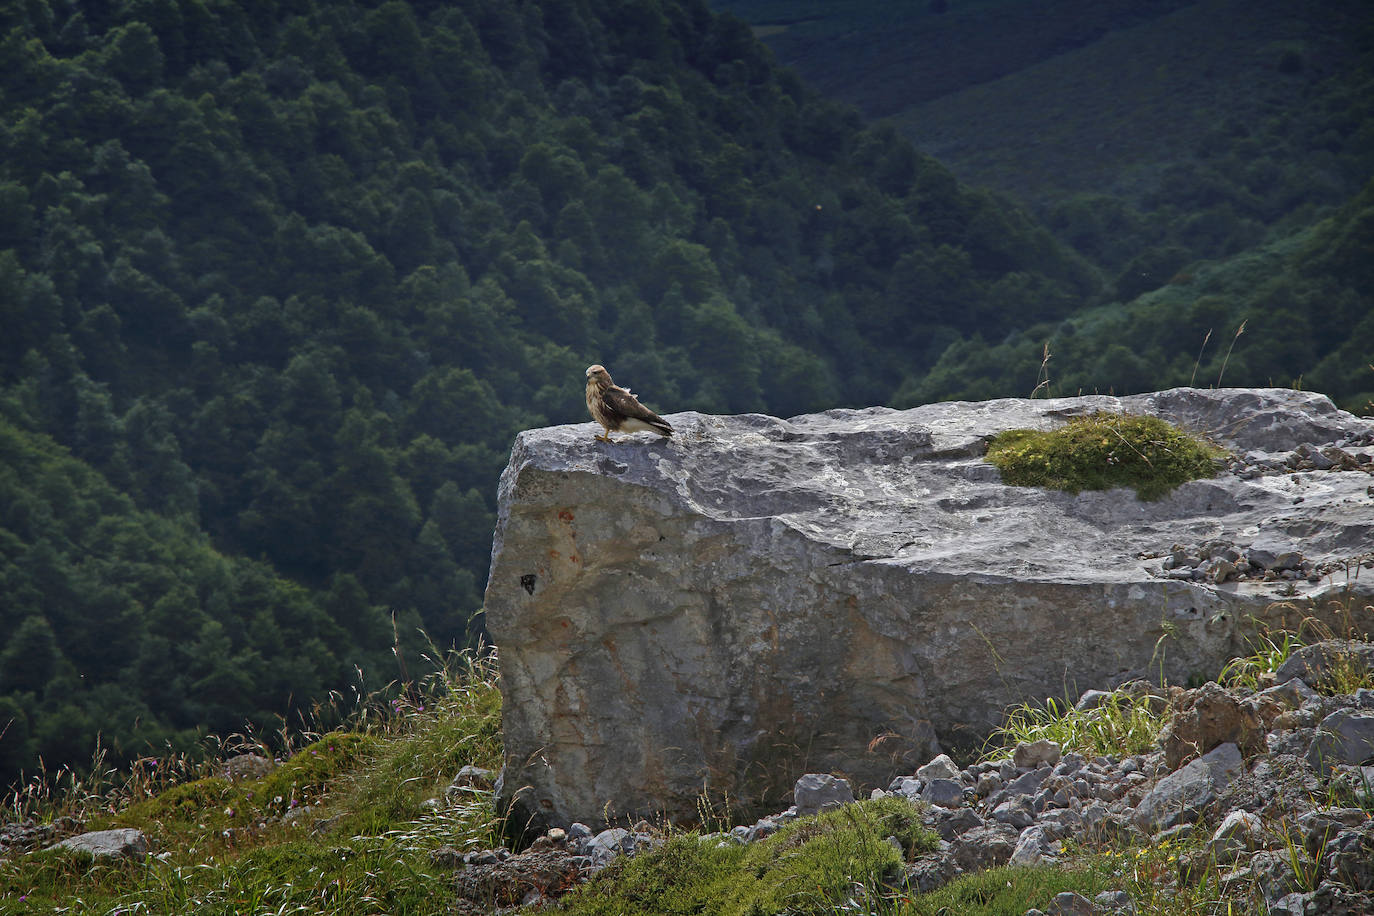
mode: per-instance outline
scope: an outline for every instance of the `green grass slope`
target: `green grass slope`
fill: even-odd
[[[229,783],[217,764],[167,758],[165,767],[101,772],[94,778],[32,781],[8,800],[6,818],[25,817],[73,832],[72,817],[89,830],[128,826],[145,832],[153,855],[145,861],[96,862],[78,854],[43,850],[0,857],[0,913],[100,916],[119,912],[249,916],[290,913],[342,916],[471,914],[497,912],[496,886],[473,898],[481,883],[456,881],[456,853],[490,848],[501,834],[486,788],[444,795],[451,776],[465,765],[500,766],[500,698],[494,659],[455,654],[435,659],[436,668],[404,701],[378,704],[373,697],[352,709],[346,725],[323,734],[293,734],[278,768],[265,775]],[[1124,892],[1137,912],[1160,916],[1253,911],[1260,898],[1256,880],[1220,880],[1228,868],[1207,851],[1208,828],[1168,838],[1124,834],[1109,842],[1068,840],[1057,865],[971,872],[928,894],[900,885],[900,870],[936,845],[937,838],[922,826],[922,810],[902,797],[886,797],[795,820],[764,841],[740,847],[716,832],[731,827],[704,805],[705,824],[652,825],[663,842],[654,850],[616,862],[541,911],[628,916],[795,914],[809,916],[861,913],[888,916],[1020,916],[1030,907],[1047,908],[1056,895],[1070,890],[1090,898],[1105,890]],[[1149,752],[1168,721],[1168,710],[1147,692],[1122,689],[1095,710],[1054,703],[1016,708],[985,748],[985,760],[1007,759],[1017,743],[1048,739],[1087,758]],[[1278,667],[1304,642],[1300,633],[1271,633],[1258,640],[1255,655],[1229,665],[1223,682],[1250,684]],[[1349,680],[1318,685],[1323,691],[1348,693],[1371,684],[1369,671],[1351,671]],[[1332,782],[1316,800],[1334,805],[1371,804]]]

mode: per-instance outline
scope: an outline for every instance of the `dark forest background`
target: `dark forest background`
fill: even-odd
[[[1276,79],[1302,81],[1301,104],[1239,119],[1219,103],[1200,149],[1161,171],[1155,196],[1086,191],[1038,196],[972,187],[912,144],[896,121],[875,124],[781,68],[745,23],[694,0],[391,0],[384,2],[140,0],[104,5],[0,2],[0,776],[87,758],[99,734],[117,760],[303,714],[330,695],[395,678],[394,638],[404,656],[477,639],[500,469],[519,429],[584,420],[582,369],[601,361],[656,409],[793,414],[825,408],[1032,393],[1048,341],[1054,354],[1048,393],[1139,390],[1218,378],[1224,343],[1247,321],[1224,372],[1226,384],[1303,384],[1360,410],[1374,394],[1374,142],[1369,17],[1349,16],[1336,62],[1318,66],[1301,46],[1269,55]],[[1016,4],[983,2],[975,22],[992,31]]]

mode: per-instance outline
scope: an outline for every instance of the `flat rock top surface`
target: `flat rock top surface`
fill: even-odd
[[[720,520],[771,517],[818,543],[843,551],[839,561],[891,563],[926,572],[1052,582],[1121,582],[1157,576],[1173,544],[1195,545],[1220,537],[1237,546],[1299,551],[1327,575],[1323,582],[1288,587],[1312,590],[1345,583],[1348,561],[1374,552],[1374,479],[1364,471],[1285,471],[1268,468],[1246,477],[1226,468],[1213,479],[1189,482],[1157,502],[1142,502],[1129,490],[1066,492],[1006,485],[983,457],[989,437],[1011,428],[1052,429],[1072,417],[1104,411],[1157,415],[1231,450],[1241,468],[1280,462],[1302,443],[1369,452],[1374,424],[1337,409],[1322,395],[1281,389],[1177,389],[1143,395],[939,403],[911,409],[834,410],[784,420],[763,415],[711,416],[689,412],[670,416],[678,435],[671,442],[636,434],[609,444],[595,441],[592,423],[531,430],[518,437],[503,484],[502,504],[509,505],[523,469],[590,474],[653,490],[673,503],[664,509]],[[1227,583],[1226,589],[1273,591],[1276,583]]]

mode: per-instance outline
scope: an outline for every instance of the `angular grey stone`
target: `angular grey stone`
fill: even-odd
[[[610,828],[599,833],[586,844],[584,855],[588,856],[593,870],[603,868],[622,855],[633,854],[636,849],[636,839],[630,831],[623,828]]]
[[[1004,485],[982,456],[988,437],[1011,427],[1052,428],[1067,417],[1106,409],[1152,414],[1210,435],[1229,449],[1286,452],[1302,440],[1323,444],[1374,430],[1317,394],[1276,389],[1175,390],[1147,395],[938,404],[907,410],[842,410],[798,417],[674,415],[674,440],[597,442],[590,423],[526,431],[517,436],[503,480],[485,605],[488,630],[501,651],[506,772],[496,801],[512,830],[541,832],[577,820],[694,815],[703,777],[743,806],[772,804],[778,783],[809,769],[844,772],[863,785],[879,785],[940,753],[940,735],[985,735],[1000,724],[1002,710],[1029,697],[1062,695],[1065,684],[1108,685],[1127,671],[1181,681],[1243,653],[1254,626],[1278,622],[1277,585],[1174,582],[1158,577],[1172,531],[1199,530],[1235,546],[1252,527],[1295,541],[1314,563],[1336,562],[1368,548],[1368,510],[1364,474],[1334,474],[1294,504],[1296,482],[1284,476],[1245,481],[1232,474],[1186,484],[1158,502],[1139,502],[1127,491],[1069,493]],[[1294,596],[1326,613],[1323,596],[1345,584],[1293,582]],[[873,735],[899,735],[871,754]],[[1170,635],[1167,654],[1156,651],[1162,626]]]
[[[1268,912],[1269,916],[1307,916],[1316,912],[1312,905],[1316,894],[1312,892],[1292,892],[1269,904]]]
[[[1348,764],[1362,764],[1374,758],[1374,711],[1340,709],[1323,719],[1319,726],[1306,756],[1309,763],[1318,773],[1327,774],[1337,765]]]
[[[1074,892],[1062,892],[1054,898],[1045,910],[1046,916],[1093,916],[1094,905],[1092,900]]]
[[[1261,893],[1266,901],[1276,901],[1299,888],[1299,880],[1294,870],[1293,863],[1287,850],[1281,852],[1263,850],[1255,853],[1249,860],[1248,869],[1251,877],[1258,885]],[[1299,866],[1305,870],[1312,864],[1305,857],[1305,852],[1300,849]]]
[[[227,758],[222,765],[223,777],[231,781],[259,778],[269,774],[278,766],[275,761],[262,755],[250,753],[244,753]]]
[[[973,829],[961,835],[953,845],[952,858],[955,864],[965,871],[981,870],[1006,864],[1015,848],[1019,833],[1009,828],[998,826],[987,826]]]
[[[1131,818],[1139,830],[1150,832],[1182,822],[1194,820],[1243,769],[1243,761],[1239,750],[1234,743],[1225,743],[1168,775],[1154,785],[1136,807]]]
[[[997,806],[992,812],[992,818],[997,821],[1019,830],[1023,829],[1035,822],[1035,816],[1031,805],[1026,797],[1018,796]]]
[[[1222,584],[1235,577],[1238,571],[1236,564],[1224,558],[1212,560],[1207,569],[1207,576],[1210,581],[1217,584]]]
[[[1037,792],[1051,773],[1052,768],[1046,765],[1022,774],[1007,784],[1004,790],[1013,795],[1031,795]]]
[[[824,810],[855,802],[855,798],[849,781],[826,774],[813,774],[805,774],[797,780],[794,790],[794,799],[799,815],[812,815]]]
[[[1307,847],[1311,849],[1319,849],[1336,836],[1348,829],[1364,826],[1369,820],[1369,814],[1360,808],[1323,808],[1302,814],[1297,819],[1296,823],[1305,838]]]
[[[48,848],[65,849],[88,853],[96,858],[128,858],[141,861],[148,853],[148,842],[144,834],[136,828],[116,828],[105,830],[89,832],[66,839]]]
[[[921,793],[921,799],[930,804],[946,808],[952,808],[960,806],[963,802],[963,784],[956,779],[936,778],[927,782]]]
[[[1059,845],[1048,836],[1043,828],[1034,825],[1024,828],[1019,836],[1015,847],[1008,861],[1008,865],[1015,866],[1028,867],[1045,864],[1047,860],[1052,860],[1059,851]]]
[[[942,753],[916,770],[915,776],[924,781],[940,778],[947,779],[959,779],[960,770],[951,758],[946,754]]]
[[[1127,916],[1136,912],[1134,902],[1127,892],[1119,890],[1109,890],[1097,894],[1093,902],[1102,912]]]
[[[1164,843],[1180,843],[1188,840],[1195,831],[1195,825],[1190,823],[1180,823],[1166,829],[1154,835],[1151,841],[1153,845],[1160,845]]]
[[[1065,839],[1075,834],[1084,825],[1084,819],[1080,813],[1071,808],[1065,808],[1045,813],[1037,822],[1052,839]]]
[[[958,871],[951,859],[941,854],[927,854],[918,857],[906,868],[903,878],[904,886],[919,893],[928,893],[945,885],[957,876]]]
[[[996,791],[1002,787],[1003,783],[1001,779],[996,773],[986,772],[979,777],[976,788],[977,794],[981,797],[985,797]]]
[[[967,807],[960,807],[956,809],[932,808],[934,815],[934,828],[937,834],[944,840],[951,841],[961,834],[977,827],[985,826],[983,820],[971,809]]]
[[[1361,828],[1344,830],[1322,848],[1323,862],[1326,872],[1352,888],[1363,891],[1374,890],[1374,824],[1366,824]]]
[[[1048,739],[1040,739],[1034,742],[1017,744],[1013,752],[1013,763],[1019,768],[1034,768],[1046,764],[1052,767],[1059,762],[1061,755],[1061,748],[1059,744]]]
[[[1269,699],[1282,705],[1294,708],[1299,707],[1318,696],[1317,692],[1310,687],[1299,677],[1293,677],[1255,694],[1257,698]]]
[[[1274,673],[1275,683],[1281,683],[1298,676],[1309,684],[1318,684],[1331,676],[1338,664],[1361,666],[1365,670],[1374,670],[1374,643],[1358,642],[1343,640],[1330,640],[1316,643],[1296,649]]]
[[[1206,848],[1216,861],[1225,864],[1233,862],[1243,853],[1256,848],[1261,844],[1263,828],[1261,819],[1253,813],[1238,809],[1228,813],[1211,837]]]
[[[1084,767],[1084,760],[1082,755],[1072,752],[1062,756],[1061,760],[1054,767],[1052,771],[1052,775],[1057,776],[1067,776],[1076,774]]]

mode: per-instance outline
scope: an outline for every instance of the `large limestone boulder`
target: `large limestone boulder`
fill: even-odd
[[[1331,611],[1334,598],[1358,616],[1365,604],[1342,589],[1374,584],[1374,573],[1355,574],[1374,546],[1369,449],[1374,427],[1315,394],[1282,390],[1175,390],[1147,395],[935,404],[909,410],[838,410],[798,417],[675,415],[671,442],[637,436],[602,444],[590,423],[526,431],[517,438],[502,482],[486,609],[488,631],[500,650],[507,764],[497,792],[516,829],[657,815],[691,818],[703,793],[749,807],[783,802],[802,772],[842,772],[861,790],[908,773],[943,749],[974,745],[999,723],[1006,707],[1144,676],[1183,683],[1244,652],[1253,627]],[[1188,483],[1158,502],[1140,502],[1131,491],[1069,493],[1007,486],[982,458],[989,436],[1012,427],[1052,428],[1069,417],[1104,410],[1155,414],[1209,436],[1238,456],[1216,479]],[[1233,548],[1221,580],[1177,567],[1218,555],[1219,544]]]

